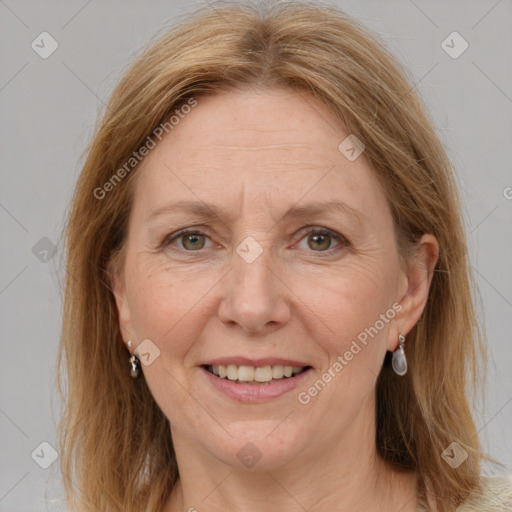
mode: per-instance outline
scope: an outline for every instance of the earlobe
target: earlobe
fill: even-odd
[[[126,294],[126,286],[123,273],[122,275],[114,261],[110,261],[107,267],[108,274],[112,292],[114,297],[118,314],[120,330],[125,344],[129,340],[134,337],[131,322],[131,316]]]
[[[409,262],[405,277],[406,281],[405,287],[406,289],[400,301],[402,309],[398,318],[397,333],[405,336],[409,333],[419,320],[427,303],[429,292],[438,258],[439,254],[439,245],[435,236],[431,234],[424,234],[418,242],[416,251]],[[393,351],[398,345],[398,336],[393,342]]]

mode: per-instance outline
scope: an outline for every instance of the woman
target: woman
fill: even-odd
[[[67,276],[60,363],[65,355],[68,390],[66,409],[59,430],[62,467],[70,510],[132,511],[225,510],[391,511],[510,510],[512,499],[511,479],[480,477],[482,453],[471,412],[469,391],[476,388],[485,351],[473,308],[460,207],[449,161],[421,104],[394,58],[362,27],[335,8],[296,2],[266,4],[233,4],[199,11],[148,48],[128,71],[112,95],[78,181],[67,230]]]

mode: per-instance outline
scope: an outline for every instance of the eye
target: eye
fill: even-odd
[[[182,240],[182,246],[177,250],[182,249],[191,252],[197,251],[203,249],[205,246],[205,241],[208,237],[200,231],[196,230],[182,230],[174,235],[170,235],[163,240],[162,244],[162,248],[170,245],[176,240]]]
[[[332,241],[334,240],[339,244],[331,250],[335,251],[340,249],[349,245],[347,240],[340,234],[325,228],[313,227],[309,227],[306,231],[306,235],[301,241],[306,238],[308,247],[315,252],[326,252],[331,249]]]

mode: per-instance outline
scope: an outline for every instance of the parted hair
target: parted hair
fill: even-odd
[[[391,208],[399,253],[406,259],[423,233],[433,233],[441,248],[424,312],[410,334],[405,347],[410,371],[402,378],[393,373],[388,352],[376,384],[376,442],[379,455],[392,466],[417,471],[421,497],[429,489],[440,512],[452,510],[480,485],[481,447],[471,410],[483,380],[486,357],[484,338],[475,310],[476,290],[467,256],[463,216],[451,162],[406,69],[378,37],[334,5],[315,2],[230,2],[217,2],[192,12],[150,42],[125,72],[110,97],[88,147],[70,207],[65,233],[65,272],[62,334],[58,354],[57,386],[64,405],[58,429],[60,460],[68,507],[75,512],[136,512],[161,510],[179,476],[168,420],[156,403],[143,377],[135,380],[129,376],[128,352],[121,335],[109,270],[124,246],[137,166],[121,174],[123,179],[98,193],[144,143],[154,130],[191,99],[247,86],[261,88],[283,87],[312,96],[326,105],[347,131],[365,143],[364,155],[384,189]],[[447,464],[441,453],[455,441],[468,452],[468,458],[456,469]]]

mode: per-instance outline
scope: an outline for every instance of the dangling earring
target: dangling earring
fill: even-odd
[[[130,357],[129,361],[131,365],[130,374],[132,378],[136,378],[139,376],[140,370],[140,361],[137,356],[134,354]]]
[[[134,354],[129,358],[129,362],[131,366],[130,373],[130,374],[132,378],[136,378],[139,376],[140,372],[140,361],[138,357]],[[132,344],[132,340],[130,340],[126,342],[127,347],[131,348]]]
[[[136,378],[139,376],[140,370],[140,361],[137,356],[134,354],[129,358],[129,362],[131,365],[130,374],[132,378]],[[131,347],[132,343],[130,339],[126,344],[127,344],[128,347]]]
[[[393,353],[392,358],[392,365],[393,369],[398,375],[402,376],[407,373],[407,363],[406,356],[404,350],[405,337],[401,334],[398,336],[400,345]]]

